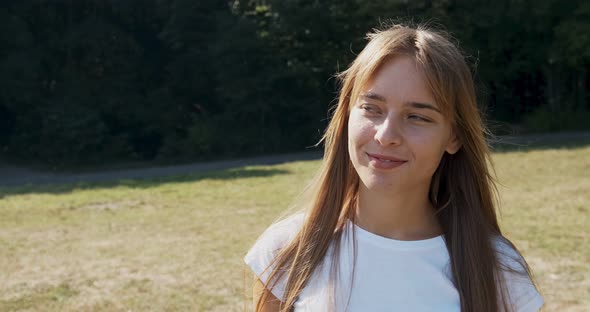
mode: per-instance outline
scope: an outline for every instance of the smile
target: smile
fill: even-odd
[[[367,153],[367,157],[368,156],[370,161],[369,162],[372,166],[378,169],[392,169],[398,167],[402,165],[408,161],[393,157],[376,154],[371,154]]]

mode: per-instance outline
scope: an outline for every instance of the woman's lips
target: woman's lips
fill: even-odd
[[[369,158],[369,163],[374,167],[378,169],[392,169],[398,167],[402,165],[407,161],[403,160],[396,157],[389,156],[377,154],[372,154],[366,153]]]

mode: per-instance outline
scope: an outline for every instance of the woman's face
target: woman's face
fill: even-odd
[[[429,188],[431,179],[445,151],[453,155],[459,149],[460,145],[453,134],[450,122],[443,116],[428,87],[423,73],[417,69],[414,59],[406,56],[399,56],[382,65],[379,71],[361,92],[359,98],[352,104],[348,125],[348,145],[350,159],[364,186],[370,189],[389,191],[420,190]]]

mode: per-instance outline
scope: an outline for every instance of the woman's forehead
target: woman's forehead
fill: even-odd
[[[357,88],[357,93],[355,97],[358,99],[364,95],[371,93],[377,99],[383,98],[386,100],[410,100],[420,102],[426,102],[436,104],[431,88],[423,71],[416,63],[413,57],[406,56],[400,56],[389,60],[380,65],[371,75],[367,75],[359,80],[359,88]]]

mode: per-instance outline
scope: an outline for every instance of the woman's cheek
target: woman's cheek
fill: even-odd
[[[406,127],[405,132],[406,136],[410,139],[417,144],[422,144],[426,145],[431,146],[433,142],[437,142],[442,130],[434,127],[420,126],[415,126],[411,127]]]
[[[350,114],[349,118],[348,127],[348,131],[349,139],[353,141],[358,137],[359,130],[359,119],[357,114],[354,109]]]
[[[369,141],[371,137],[372,127],[369,123],[363,122],[356,122],[352,127],[351,135],[353,140],[356,144],[354,145],[364,144],[368,142],[366,141]]]

